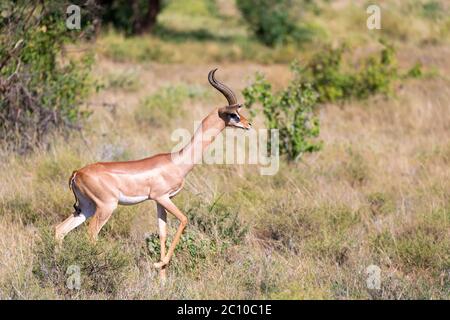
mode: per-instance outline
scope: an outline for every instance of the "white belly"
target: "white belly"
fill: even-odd
[[[142,196],[128,196],[124,195],[121,193],[119,193],[119,204],[124,205],[132,205],[137,204],[141,202],[145,201],[149,199],[149,197],[148,195]]]

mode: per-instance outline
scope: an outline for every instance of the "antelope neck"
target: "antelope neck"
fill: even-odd
[[[176,163],[182,167],[185,175],[191,171],[194,165],[200,163],[204,152],[206,151],[208,147],[215,139],[218,134],[225,128],[225,124],[224,120],[220,118],[218,108],[204,118],[192,137],[189,143],[180,150],[174,157]]]

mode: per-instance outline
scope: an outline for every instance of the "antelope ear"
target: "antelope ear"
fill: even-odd
[[[234,104],[232,105],[226,106],[221,108],[221,111],[227,113],[234,113],[239,110],[242,106],[241,104]]]

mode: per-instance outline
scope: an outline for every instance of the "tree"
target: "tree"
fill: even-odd
[[[57,128],[69,128],[77,127],[80,121],[86,113],[80,110],[80,106],[89,91],[89,69],[92,60],[87,56],[79,62],[64,56],[61,53],[65,43],[73,40],[82,34],[82,32],[68,30],[65,24],[66,18],[66,3],[61,0],[55,0],[50,4],[43,1],[3,0],[0,4],[1,13],[0,20],[0,141],[15,150],[23,152],[44,141],[45,136]]]

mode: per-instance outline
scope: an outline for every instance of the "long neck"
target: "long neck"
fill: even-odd
[[[225,128],[225,122],[219,117],[218,110],[215,110],[202,120],[201,124],[195,132],[189,143],[176,153],[174,158],[177,164],[182,167],[182,169],[185,175],[191,171],[194,165],[201,162],[203,154],[221,131]]]

